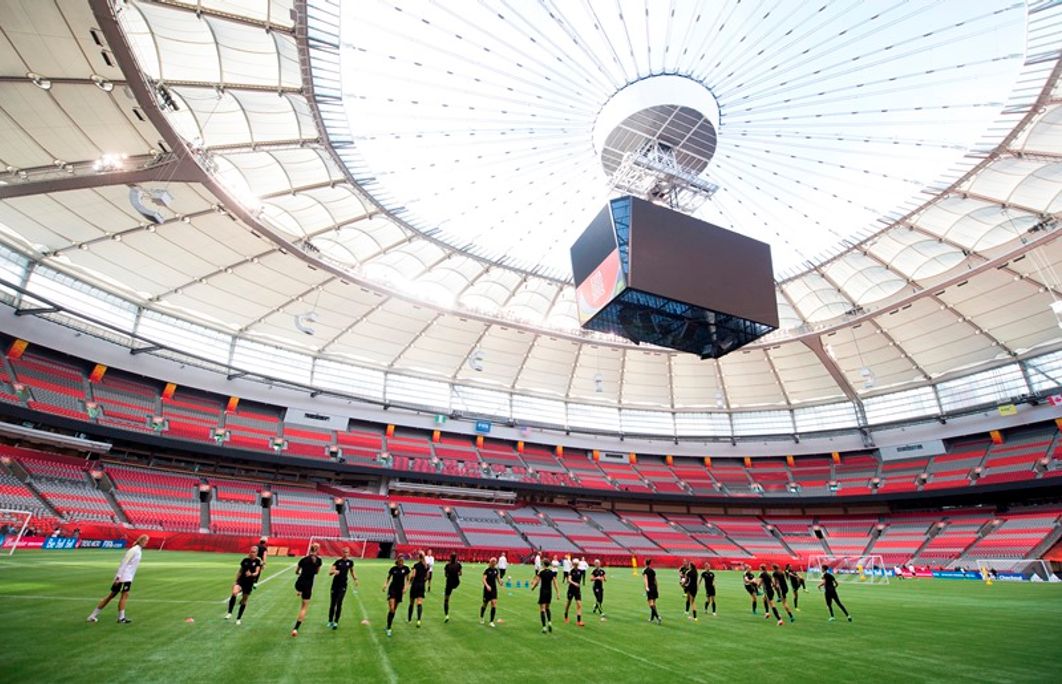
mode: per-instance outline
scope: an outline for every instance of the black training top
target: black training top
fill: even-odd
[[[426,583],[429,570],[429,567],[426,562],[419,561],[413,565],[412,572],[412,584],[422,584]]]
[[[354,564],[352,559],[346,558],[340,558],[333,562],[333,567],[337,572],[332,579],[332,585],[334,588],[345,587],[347,584],[349,573]]]
[[[769,572],[765,571],[761,571],[759,578],[761,585],[765,592],[773,591],[773,585],[772,578]]]
[[[487,586],[492,590],[497,590],[497,581],[499,573],[499,569],[487,566],[483,573]]]
[[[581,569],[577,568],[573,568],[570,572],[569,577],[569,581],[570,585],[572,584],[577,585],[581,584],[585,571]]]
[[[710,570],[706,570],[701,573],[701,577],[704,583],[706,589],[713,589],[715,576],[714,572]]]
[[[828,591],[835,591],[838,583],[835,577],[831,572],[828,571],[823,574],[824,588]]]
[[[773,580],[776,586],[779,591],[785,591],[787,588],[786,578],[784,573],[780,570],[772,572]]]
[[[315,556],[309,555],[302,558],[298,563],[299,581],[312,585],[315,576],[319,570],[322,564],[321,558]]]
[[[540,582],[539,591],[540,589],[540,596],[548,597],[552,595],[552,583],[557,574],[551,567],[547,565],[537,574]]]
[[[749,570],[744,573],[744,581],[747,586],[751,584],[755,577],[751,570]]]
[[[258,558],[252,558],[246,557],[241,560],[239,575],[240,579],[252,579],[262,566],[262,561]]]
[[[646,567],[642,573],[645,578],[648,589],[652,590],[656,589],[656,574],[655,570],[651,567]]]
[[[599,583],[603,582],[606,574],[605,568],[596,568],[591,571],[591,581]]]
[[[687,570],[685,574],[685,589],[687,593],[691,593],[697,591],[698,572],[695,566],[691,565]]]
[[[257,543],[258,550],[258,554],[259,558],[263,558],[267,555],[268,546],[266,542],[263,540]]]
[[[394,593],[403,593],[405,581],[410,572],[410,568],[405,565],[393,565],[388,572],[389,592]]]
[[[448,583],[455,583],[461,575],[462,570],[462,566],[460,562],[455,561],[449,562],[444,566],[444,573]]]

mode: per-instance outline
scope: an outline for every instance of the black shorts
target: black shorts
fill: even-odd
[[[422,599],[425,597],[426,587],[424,583],[415,583],[410,585],[409,596],[411,600]]]
[[[705,597],[708,598],[714,598],[716,595],[716,591],[714,587],[715,586],[706,588],[706,592]]]
[[[455,582],[447,582],[445,589],[445,594],[448,595],[454,591],[458,587],[460,583],[459,581]]]
[[[331,588],[331,593],[333,597],[337,597],[337,596],[341,599],[345,594],[347,590],[347,584],[343,584],[339,585],[333,584]]]
[[[310,600],[312,597],[312,593],[313,587],[312,583],[304,583],[296,582],[295,587],[295,591],[300,594],[303,600]]]
[[[570,586],[567,590],[567,596],[568,600],[572,600],[581,601],[581,587]]]
[[[798,592],[800,588],[799,584],[794,582],[791,586],[792,590],[794,594]]]
[[[128,582],[116,581],[112,583],[110,589],[111,593],[128,592],[130,591],[132,582],[130,581]]]
[[[593,593],[596,599],[600,602],[603,598],[603,588],[602,583],[596,581],[592,586]]]
[[[402,588],[394,589],[389,588],[387,596],[388,600],[393,600],[397,603],[401,603],[403,600],[403,595],[404,591]]]
[[[782,585],[779,589],[778,593],[781,599],[784,600],[787,598],[788,590],[788,588]]]
[[[654,600],[654,601],[658,599],[658,591],[655,587],[646,591],[646,596],[647,600]]]
[[[698,591],[698,587],[695,586],[691,587],[687,586],[685,589],[685,593],[691,597],[696,598]]]
[[[767,600],[772,601],[775,599],[775,594],[773,590],[769,587],[764,586],[764,595]]]
[[[484,588],[483,593],[483,601],[489,601],[496,600],[498,596],[497,588],[493,589]]]
[[[834,590],[825,590],[825,599],[828,601],[839,601],[838,593]]]
[[[249,579],[242,579],[235,584],[239,587],[241,593],[245,595],[250,595],[255,587],[255,578]]]
[[[757,589],[754,585],[750,585],[746,584],[745,589],[751,596],[755,597],[758,593]]]
[[[499,576],[500,578],[504,578],[506,574],[507,570],[506,568],[503,568],[499,569]]]
[[[552,601],[552,592],[540,592],[538,599],[538,605],[549,605]]]

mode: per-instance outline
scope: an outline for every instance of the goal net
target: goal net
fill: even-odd
[[[361,539],[347,539],[336,537],[325,537],[313,536],[307,543],[305,548],[301,551],[308,551],[309,545],[315,543],[319,545],[319,555],[325,557],[338,557],[342,555],[342,550],[345,548],[349,549],[350,556],[356,558],[364,558],[369,540]]]
[[[822,576],[822,567],[826,566],[834,575],[839,583],[853,583],[877,585],[882,584],[889,584],[889,580],[892,569],[886,566],[880,555],[848,556],[827,556],[822,555],[809,557],[805,580],[809,583],[813,581],[818,582]]]
[[[1060,582],[1059,577],[1052,572],[1047,562],[1039,559],[980,559],[959,559],[948,565],[949,569],[959,569],[980,574],[980,578],[986,582],[1005,581]]]
[[[0,537],[3,548],[8,550],[7,556],[13,555],[26,531],[33,515],[30,511],[14,509],[0,509]]]

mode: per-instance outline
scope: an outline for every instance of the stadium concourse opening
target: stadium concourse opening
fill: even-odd
[[[581,3],[292,0],[0,0],[0,407],[0,628],[3,681],[507,682],[547,678],[594,682],[835,681],[857,672],[884,681],[1046,682],[1062,671],[1055,629],[1062,598],[1062,249],[1058,236],[1062,179],[1062,2],[1009,3],[587,0]]]

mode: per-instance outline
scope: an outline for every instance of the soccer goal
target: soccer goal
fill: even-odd
[[[0,528],[6,527],[10,529],[11,533],[3,535],[3,543],[4,547],[11,546],[7,556],[13,555],[26,531],[33,514],[29,511],[14,509],[0,509]]]
[[[809,557],[805,580],[809,583],[813,581],[817,582],[822,576],[822,566],[826,565],[834,575],[839,583],[853,583],[876,585],[889,584],[891,569],[886,566],[880,555],[849,556],[827,556],[822,555]]]
[[[949,569],[960,569],[978,572],[983,580],[987,583],[1001,581],[1062,582],[1051,570],[1047,562],[1039,559],[980,559],[959,559],[949,564]]]
[[[312,536],[306,546],[307,550],[310,544],[317,543],[319,546],[319,555],[327,557],[337,557],[342,555],[342,548],[348,548],[352,557],[364,559],[368,544],[368,540],[362,539],[346,539],[338,537],[326,537]]]

